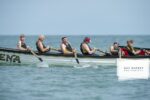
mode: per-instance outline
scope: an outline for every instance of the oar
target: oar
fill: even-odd
[[[146,50],[150,50],[150,48],[146,48],[138,47],[133,47],[136,49],[140,49],[144,50],[142,49]],[[118,46],[121,48],[126,48],[126,46]]]
[[[60,52],[60,49],[50,47],[51,50],[58,51]]]
[[[74,55],[75,59],[78,64],[80,63],[78,57],[77,58],[77,53],[75,51]],[[60,49],[52,48],[51,46],[51,50],[62,52],[61,51]]]
[[[110,54],[99,49],[96,49],[96,50],[105,54],[108,56],[109,55],[110,57]]]
[[[78,64],[80,63],[78,57],[77,58],[77,53],[75,51],[74,55],[75,59]]]
[[[30,52],[37,58],[42,62],[43,62],[43,59],[36,54],[35,52],[30,49]]]

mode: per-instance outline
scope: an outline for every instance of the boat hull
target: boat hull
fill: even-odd
[[[39,59],[37,59],[34,55],[33,56],[31,52],[22,51],[15,49],[4,48],[0,48],[0,63],[15,64],[20,64],[18,65],[25,64],[35,64],[40,63]],[[77,63],[73,55],[64,55],[60,53],[56,52],[52,52],[43,54],[40,54],[35,51],[36,54],[43,59],[44,62],[50,65],[76,65]],[[118,57],[116,56],[100,56],[96,55],[92,56],[84,56],[80,54],[78,54],[78,58],[80,63],[80,65],[88,64],[93,65],[116,65],[116,64]],[[149,56],[143,57],[139,56],[141,57],[127,57],[123,59],[150,59],[150,57]]]

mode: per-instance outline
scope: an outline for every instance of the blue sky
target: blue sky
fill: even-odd
[[[125,35],[129,34],[134,35],[138,34],[141,35],[147,34],[150,35],[150,0],[0,0],[0,35],[6,34],[11,35],[17,35],[21,33],[23,33],[29,35],[45,34],[50,35],[81,35],[79,34],[85,35],[89,34],[90,35],[94,34],[97,35],[111,35],[111,34],[115,35],[119,34],[120,35]]]

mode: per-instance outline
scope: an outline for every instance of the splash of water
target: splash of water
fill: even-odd
[[[48,63],[44,62],[39,62],[41,63],[37,63],[36,66],[39,67],[49,67]]]
[[[74,65],[74,68],[91,68],[89,67],[93,68],[97,68],[99,67],[95,65],[85,64],[83,65]]]

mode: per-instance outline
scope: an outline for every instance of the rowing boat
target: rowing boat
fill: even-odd
[[[35,64],[41,62],[29,51],[22,51],[17,49],[9,48],[0,47],[0,63],[15,64]],[[63,64],[68,65],[73,64],[77,64],[74,58],[74,55],[63,55],[62,53],[58,52],[50,52],[42,54],[40,54],[36,51],[34,51],[37,55],[43,59],[43,61],[44,61],[50,65],[61,65]],[[77,55],[80,62],[80,64],[86,64],[103,65],[116,65],[116,62],[119,57],[117,56],[113,56],[105,55],[101,56],[97,55],[93,55],[85,56],[79,53]],[[132,56],[128,57],[122,57],[122,59],[149,59],[150,61],[150,56]]]

